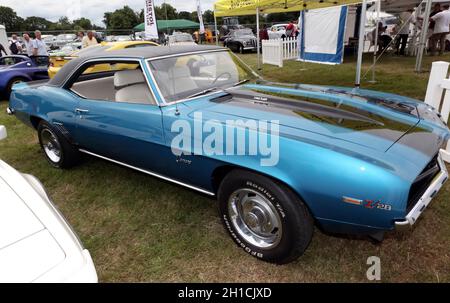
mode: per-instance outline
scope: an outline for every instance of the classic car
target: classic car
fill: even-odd
[[[195,42],[192,36],[188,33],[178,32],[174,32],[172,35],[168,36],[167,43],[169,45],[193,45],[196,43]]]
[[[234,52],[242,53],[249,50],[252,51],[257,51],[257,39],[252,30],[248,28],[243,28],[245,29],[240,29],[231,31],[227,36],[224,41],[224,47],[228,47],[230,49]]]
[[[288,25],[289,24],[274,24],[268,31],[269,40],[270,39],[285,39],[286,37],[286,29]]]
[[[153,42],[147,41],[127,41],[123,42],[103,42],[97,45],[91,46],[87,48],[77,51],[73,52],[70,56],[55,56],[50,57],[50,65],[48,69],[48,74],[50,78],[53,78],[60,69],[68,62],[74,58],[76,58],[79,56],[89,56],[89,54],[99,51],[112,51],[116,50],[136,48],[141,47],[154,46],[158,46],[158,44]]]
[[[0,283],[57,282],[97,282],[97,274],[89,251],[85,249],[71,227],[50,199],[41,183],[32,175],[22,174],[1,160],[0,162]],[[0,140],[6,138],[6,128],[0,125]]]
[[[64,45],[62,48],[48,52],[51,59],[54,57],[64,57],[72,55],[75,52],[79,51],[82,47],[82,43],[80,42],[74,42]]]
[[[48,75],[47,71],[48,65],[48,61],[47,57],[35,57],[32,59],[22,55],[12,55],[10,56],[6,56],[0,57],[0,96],[8,99],[13,85],[20,82],[25,82],[35,80],[39,80],[48,79]]]
[[[450,132],[437,111],[424,103],[405,97],[360,89],[272,83],[264,81],[229,50],[214,46],[164,46],[105,52],[72,60],[48,83],[22,83],[14,86],[8,112],[36,130],[46,159],[55,168],[68,168],[76,164],[81,154],[91,155],[191,189],[218,199],[220,219],[234,241],[249,254],[266,261],[282,264],[295,260],[306,250],[312,238],[314,224],[332,233],[363,234],[381,241],[385,232],[410,227],[414,224],[447,179],[447,172],[439,151],[450,138]],[[127,63],[126,69],[93,73],[84,72],[98,65],[116,65]]]

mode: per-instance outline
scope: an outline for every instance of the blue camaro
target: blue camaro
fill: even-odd
[[[266,261],[282,264],[295,260],[306,250],[312,237],[314,224],[333,233],[363,234],[381,240],[386,231],[412,226],[445,182],[448,175],[439,151],[448,141],[450,132],[435,110],[424,103],[396,95],[348,88],[269,83],[262,79],[226,49],[212,46],[172,46],[97,53],[72,60],[48,83],[24,83],[14,86],[8,112],[37,130],[40,143],[49,164],[59,168],[68,168],[76,164],[82,152],[218,198],[221,220],[234,241],[249,254]]]
[[[35,57],[32,59],[22,55],[14,55],[10,56],[0,57],[0,97],[4,97],[8,99],[13,85],[22,82],[26,82],[36,80],[48,79],[48,57]]]

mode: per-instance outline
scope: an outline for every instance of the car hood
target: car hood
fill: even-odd
[[[65,254],[60,245],[56,242],[55,238],[41,221],[35,213],[25,201],[31,201],[24,198],[30,189],[27,181],[16,171],[4,162],[0,160],[0,269],[0,283],[9,282],[32,282],[65,260]],[[31,203],[39,204],[38,200],[32,200]]]
[[[377,96],[365,91],[354,91],[340,88],[298,87],[294,88],[262,85],[246,85],[228,90],[227,94],[211,99],[210,106],[203,109],[204,113],[204,118],[226,120],[231,118],[276,121],[280,124],[281,135],[286,134],[295,135],[295,130],[307,131],[323,136],[324,140],[328,137],[353,143],[380,151],[385,152],[410,131],[433,132],[419,127],[420,117],[416,101],[400,97],[396,98],[381,94]]]
[[[0,177],[0,230],[2,231],[0,234],[0,250],[37,232],[44,229],[44,227],[25,203],[9,185],[4,179]]]

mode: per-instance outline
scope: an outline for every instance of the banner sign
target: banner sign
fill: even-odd
[[[300,52],[300,61],[323,63],[328,64],[341,64],[343,60],[344,50],[344,39],[347,16],[347,6],[333,7],[322,9],[306,11],[302,11],[299,22],[300,28],[299,40]]]
[[[201,5],[200,0],[197,0],[197,8],[198,18],[200,25],[200,34],[204,34],[205,33],[205,29],[203,19]]]
[[[158,40],[159,38],[157,24],[156,16],[154,8],[154,0],[146,0],[145,11],[145,39],[148,40]]]

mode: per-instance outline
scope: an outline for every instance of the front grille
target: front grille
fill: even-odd
[[[427,165],[421,173],[416,179],[412,185],[409,194],[407,206],[407,212],[410,212],[417,203],[431,184],[436,175],[440,174],[440,168],[438,162],[438,155],[436,155]]]

